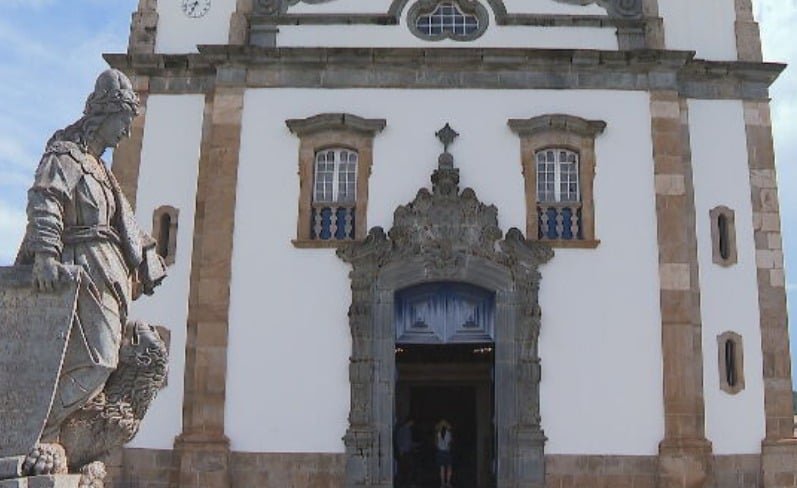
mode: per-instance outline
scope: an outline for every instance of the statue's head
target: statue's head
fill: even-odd
[[[140,106],[138,96],[133,90],[131,82],[124,73],[115,69],[108,69],[98,76],[94,90],[88,97],[85,106],[84,115],[88,117],[93,116],[99,116],[122,112],[126,112],[133,116],[138,115]]]
[[[131,123],[140,110],[140,103],[137,95],[133,90],[131,82],[124,73],[115,69],[108,69],[100,74],[96,81],[94,90],[87,98],[82,118],[70,126],[54,135],[53,140],[70,140],[79,144],[88,150],[92,149],[99,155],[104,149],[115,146],[125,137],[129,135]]]
[[[92,144],[100,151],[110,147],[116,147],[122,139],[128,136],[133,118],[139,113],[140,104],[137,94],[133,91],[131,81],[121,72],[114,69],[109,69],[100,74],[95,84],[95,89],[88,97],[85,105],[84,116],[86,123],[84,130],[87,143]]]

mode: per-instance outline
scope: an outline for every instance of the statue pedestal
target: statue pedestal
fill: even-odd
[[[81,477],[80,475],[45,475],[41,476],[35,476],[4,480],[0,481],[0,488],[78,488]]]

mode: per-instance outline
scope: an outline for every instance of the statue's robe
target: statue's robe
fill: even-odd
[[[137,227],[132,210],[112,174],[100,159],[91,155],[75,143],[68,141],[56,141],[49,144],[37,169],[34,183],[28,194],[28,225],[16,264],[31,264],[39,253],[53,256],[62,263],[81,266],[89,283],[79,294],[71,332],[54,401],[46,425],[43,440],[57,435],[57,429],[66,417],[83,406],[101,391],[106,380],[117,365],[122,331],[133,295],[133,283],[139,284],[149,294],[165,275],[161,258],[155,254],[155,241]]]

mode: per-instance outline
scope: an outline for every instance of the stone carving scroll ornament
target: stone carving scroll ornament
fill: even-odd
[[[561,3],[584,6],[595,3],[606,9],[608,14],[612,17],[616,17],[634,19],[640,18],[643,12],[642,7],[642,0],[553,0]]]
[[[118,70],[108,70],[99,75],[94,90],[87,98],[83,118],[54,134],[48,142],[28,195],[26,232],[14,266],[0,268],[0,371],[0,386],[3,392],[0,409],[0,486],[28,486],[27,477],[48,478],[49,486],[76,488],[80,486],[102,487],[105,470],[98,458],[131,440],[152,400],[164,383],[167,363],[166,345],[152,326],[127,320],[131,302],[143,294],[152,294],[165,276],[165,266],[155,250],[155,241],[138,227],[131,207],[101,157],[106,148],[114,147],[127,135],[140,106],[130,80]]]
[[[267,15],[271,16],[285,14],[290,7],[299,3],[316,4],[328,3],[335,0],[255,0],[254,13],[258,15]]]

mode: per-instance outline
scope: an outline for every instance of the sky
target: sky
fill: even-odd
[[[81,114],[85,97],[92,88],[97,74],[107,67],[100,54],[108,52],[119,53],[126,51],[131,16],[139,0],[0,0],[0,266],[9,265],[13,260],[25,226],[25,196],[45,143],[54,131],[71,123]],[[797,45],[793,28],[797,23],[797,0],[754,0],[756,17],[761,26],[765,60],[796,64],[784,72],[771,89],[773,116],[786,262],[787,285],[792,321],[792,363],[797,366],[797,138],[794,131],[797,120]]]

